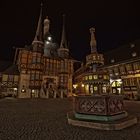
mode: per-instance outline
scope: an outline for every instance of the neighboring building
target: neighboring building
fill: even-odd
[[[12,63],[13,62],[5,61],[0,61],[0,97],[3,96],[2,93],[3,87],[2,86],[3,72],[3,71],[9,67]]]
[[[13,64],[11,65],[6,69],[2,72],[2,80],[1,78],[2,82],[1,85],[2,93],[6,96],[15,96],[15,97],[17,96],[17,92],[19,83],[19,71],[17,65]]]
[[[105,63],[104,67],[103,68],[109,71],[110,77],[110,82],[112,89],[112,93],[124,94],[127,97],[125,98],[135,99],[139,98],[140,94],[140,40],[137,40],[129,44],[122,46],[121,46],[106,53],[104,53]]]
[[[104,94],[108,93],[110,89],[109,88],[109,76],[106,70],[100,68],[103,64],[104,66],[104,60],[103,55],[98,53],[97,51],[95,35],[94,34],[95,30],[94,28],[90,28],[91,38],[90,44],[91,48],[91,53],[86,56],[86,62],[84,63],[82,63],[81,67],[76,71],[75,72],[73,77],[74,77],[74,92],[79,95],[80,94],[90,95],[97,94]]]
[[[107,90],[111,92],[109,93],[117,94],[121,94],[125,95],[126,98],[131,99],[140,99],[140,40],[136,40],[130,44],[125,45],[104,53],[104,61],[102,61],[100,61],[100,57],[101,59],[103,57],[98,55],[93,55],[94,53],[89,54],[91,55],[86,56],[86,63],[82,62],[82,64],[80,68],[74,73],[74,90],[79,93],[81,93],[81,92],[78,85],[80,85],[79,83],[81,82],[81,88],[80,89],[82,89],[82,85],[83,83],[83,88],[87,82],[85,84],[85,81],[88,81],[88,85],[89,91],[91,94],[93,92],[90,90],[92,83],[96,81],[95,79],[97,79],[101,76],[97,76],[93,73],[93,69],[91,73],[89,73],[88,63],[90,65],[92,60],[94,63],[98,63],[103,64],[103,62],[104,62],[104,65],[98,65],[97,70],[100,71],[100,70],[103,71],[108,72],[110,79],[110,86],[109,86],[106,84],[104,85],[111,88]],[[85,76],[87,72],[91,75],[89,76]],[[105,74],[102,75],[105,75],[108,80],[108,76]],[[84,93],[86,93],[84,87]],[[96,93],[94,90],[93,93]],[[105,90],[104,86],[103,87]],[[98,59],[99,56],[99,60]]]
[[[14,60],[14,64],[7,70],[3,72],[1,82],[2,87],[3,85],[3,92],[9,92],[9,87],[10,89],[10,93],[18,97],[19,98],[35,98],[42,97],[46,98],[55,97],[53,98],[59,97],[63,98],[64,97],[71,96],[72,92],[72,83],[73,67],[74,59],[70,56],[65,33],[65,18],[63,15],[63,22],[62,35],[60,47],[53,41],[53,38],[49,31],[50,22],[48,18],[47,17],[44,21],[44,27],[43,29],[42,22],[42,7],[41,10],[37,28],[35,37],[31,45],[29,46],[25,46],[25,48],[17,48],[16,51]],[[11,79],[7,78],[7,75],[12,78]],[[6,86],[4,86],[4,83],[7,83]],[[10,85],[10,87],[7,86]]]

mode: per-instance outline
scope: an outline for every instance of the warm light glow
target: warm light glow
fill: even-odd
[[[110,79],[110,83],[114,82],[115,81],[122,83],[122,79],[114,79],[116,80]]]
[[[14,88],[14,91],[17,91],[17,88]]]
[[[35,93],[35,90],[32,90],[32,93]]]
[[[76,89],[78,85],[76,84],[73,85],[74,89]]]
[[[46,44],[49,44],[49,41],[46,41]]]
[[[24,93],[25,91],[25,89],[22,89],[21,92]]]
[[[89,80],[93,79],[92,78],[92,75],[89,75]]]
[[[84,87],[84,84],[82,84],[82,87]]]
[[[49,36],[48,39],[50,42],[52,39],[52,37]]]
[[[98,90],[97,86],[94,86],[94,91],[97,91]]]

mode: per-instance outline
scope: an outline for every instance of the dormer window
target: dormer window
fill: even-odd
[[[135,46],[135,44],[131,44],[131,48],[134,48]]]
[[[136,52],[133,52],[132,55],[132,57],[136,57],[137,56]]]
[[[111,63],[114,63],[116,61],[113,59],[111,59]]]

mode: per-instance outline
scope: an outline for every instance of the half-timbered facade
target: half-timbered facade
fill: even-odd
[[[64,97],[71,96],[72,92],[72,86],[73,64],[74,60],[70,55],[69,50],[66,39],[65,30],[65,16],[63,16],[63,21],[62,36],[60,46],[55,42],[54,43],[53,37],[49,31],[50,21],[47,16],[44,21],[44,23],[42,26],[42,7],[41,9],[36,34],[33,41],[31,45],[27,46],[24,47],[26,48],[18,48],[16,49],[15,58],[15,65],[19,71],[18,75],[18,79],[16,87],[15,86],[11,86],[11,87],[14,91],[15,87],[17,92],[16,97],[21,98],[50,98],[50,97],[54,98],[59,97],[63,98]],[[5,81],[1,80],[3,85]],[[15,85],[15,82],[13,81],[12,85]],[[14,79],[17,79],[16,75]],[[3,77],[6,78],[6,76]]]
[[[116,49],[109,51],[104,54],[105,58],[105,64],[103,68],[107,70],[109,72],[110,78],[110,82],[112,90],[112,93],[119,94],[124,94],[126,98],[131,99],[140,99],[140,48],[139,50],[140,44],[140,40],[136,40],[136,41],[130,43],[119,47]]]
[[[103,55],[98,53],[97,50],[95,35],[94,34],[95,30],[94,28],[90,28],[91,38],[90,44],[91,48],[91,53],[86,56],[86,61],[85,65],[84,62],[79,69],[75,71],[74,76],[74,91],[77,95],[81,94],[88,95],[105,94],[108,93],[109,87],[109,76],[107,71],[103,69],[99,69],[100,66],[104,65],[104,59]]]

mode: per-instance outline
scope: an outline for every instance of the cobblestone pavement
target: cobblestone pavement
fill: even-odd
[[[68,99],[1,99],[0,102],[0,140],[140,140],[140,123],[134,126],[127,128],[123,130],[115,131],[109,131],[97,130],[89,128],[80,127],[69,125],[67,122],[66,113],[72,110],[72,103],[73,102]],[[140,117],[140,102],[136,101],[134,102],[126,101],[125,104],[126,109],[132,114],[135,114],[139,119]]]

